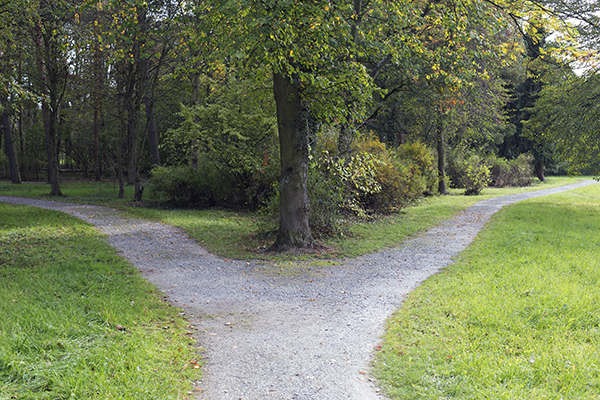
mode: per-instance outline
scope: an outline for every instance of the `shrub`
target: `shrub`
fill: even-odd
[[[491,175],[492,185],[495,187],[504,187],[511,186],[518,187],[531,185],[534,179],[533,172],[533,156],[526,154],[520,154],[517,158],[510,161],[500,157],[491,156],[489,160],[491,165]]]
[[[483,158],[473,153],[465,162],[464,169],[465,175],[464,173],[465,195],[479,195],[486,186],[491,182],[490,175],[490,167]]]
[[[255,209],[266,203],[274,193],[273,184],[277,179],[279,172],[279,154],[276,119],[271,97],[261,90],[255,90],[253,81],[249,80],[243,81],[230,77],[227,85],[210,93],[205,102],[190,106],[181,106],[180,116],[182,121],[179,127],[170,131],[164,141],[162,150],[180,157],[177,163],[188,164],[193,157],[198,159],[198,172],[194,173],[188,169],[174,169],[183,173],[182,177],[172,177],[181,184],[177,188],[172,185],[165,185],[171,194],[157,196],[170,203],[180,196],[172,194],[171,189],[179,193],[189,192],[189,185],[198,185],[200,202],[196,202],[191,206],[203,206],[209,204],[233,208],[246,208]],[[154,188],[163,192],[167,189],[156,186]],[[186,184],[180,181],[185,178]]]
[[[420,141],[410,143],[406,143],[398,147],[399,156],[402,159],[408,160],[418,168],[417,173],[421,176],[421,180],[424,187],[423,193],[431,195],[436,193],[438,188],[438,176],[437,169],[435,164],[436,160],[433,150]]]
[[[206,207],[215,205],[215,197],[209,186],[206,176],[202,176],[202,171],[193,169],[189,166],[184,166],[164,167],[155,168],[149,181],[149,187],[150,191],[149,196],[150,200],[154,201],[160,204],[178,207]]]
[[[446,171],[451,183],[451,186],[457,188],[465,188],[465,195],[478,195],[491,181],[490,177],[491,175],[490,166],[486,159],[463,146],[452,149],[448,152],[448,166]]]
[[[437,183],[437,177],[434,165],[435,158],[431,149],[419,142],[402,145],[397,149],[389,149],[373,135],[359,135],[353,145],[351,154],[345,157],[339,157],[331,155],[335,149],[335,135],[320,135],[311,154],[309,189],[311,204],[311,225],[325,231],[336,231],[335,223],[341,211],[363,217],[373,213],[385,213],[397,211],[425,193],[434,193]]]

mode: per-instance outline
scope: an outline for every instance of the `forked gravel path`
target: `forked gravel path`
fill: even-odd
[[[491,216],[504,206],[522,200],[560,192],[588,185],[595,181],[584,181],[566,186],[481,201],[445,223],[403,243],[400,247],[353,259],[340,260],[336,265],[307,267],[292,274],[268,263],[227,260],[212,255],[179,230],[167,225],[122,217],[118,211],[102,207],[0,196],[0,201],[23,204],[65,212],[93,224],[106,234],[109,242],[137,267],[147,279],[159,287],[173,304],[183,308],[198,329],[194,336],[205,350],[204,379],[197,385],[199,400],[251,400],[275,399],[338,400],[344,399],[363,400],[383,398],[369,374],[371,358],[384,330],[384,322],[401,303],[405,295],[425,279],[451,263],[453,258],[469,245]]]

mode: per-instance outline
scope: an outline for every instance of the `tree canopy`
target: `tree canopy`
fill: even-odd
[[[220,0],[214,1],[116,0],[0,0],[0,97],[5,155],[0,161],[13,180],[48,178],[52,195],[60,195],[60,173],[92,174],[97,180],[110,177],[118,180],[122,197],[124,184],[136,185],[135,199],[142,200],[143,181],[159,166],[189,165],[189,175],[204,181],[203,204],[227,203],[255,208],[272,200],[279,203],[279,232],[274,248],[312,247],[314,243],[310,222],[312,173],[332,180],[336,173],[368,179],[377,173],[390,179],[402,171],[407,177],[415,171],[370,142],[372,136],[392,150],[407,141],[426,144],[436,150],[439,192],[446,192],[449,149],[458,148],[481,153],[494,152],[514,158],[524,152],[533,152],[540,168],[555,155],[550,149],[560,152],[572,167],[591,166],[599,144],[596,123],[598,26],[597,1],[577,2],[569,0],[522,1],[500,0],[427,1],[335,0],[305,2],[294,0]],[[369,203],[377,188],[398,187],[399,183],[369,183],[367,191],[341,201]],[[363,179],[344,178],[340,187]],[[271,185],[276,178],[279,182],[278,197]],[[417,144],[420,160],[429,159]],[[571,70],[584,68],[586,73],[578,75]],[[528,136],[521,133],[524,118]]]

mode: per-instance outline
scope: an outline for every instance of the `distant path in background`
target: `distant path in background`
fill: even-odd
[[[212,255],[179,230],[167,225],[123,217],[119,211],[104,207],[0,196],[0,201],[56,210],[70,214],[94,225],[107,235],[108,242],[137,267],[148,280],[158,286],[174,305],[183,308],[196,328],[195,337],[205,352],[204,379],[197,384],[198,400],[340,399],[366,400],[383,398],[369,374],[371,357],[385,329],[384,322],[401,304],[406,294],[428,277],[451,263],[453,258],[469,245],[492,215],[505,206],[522,200],[561,192],[589,185],[596,181],[583,181],[566,186],[484,200],[467,209],[454,218],[394,248],[357,258],[340,260],[336,265],[307,267],[292,274],[269,263],[226,260]]]

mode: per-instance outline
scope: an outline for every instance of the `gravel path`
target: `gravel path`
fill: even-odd
[[[469,245],[491,216],[504,206],[522,200],[565,191],[591,184],[596,181],[584,181],[566,186],[481,201],[454,218],[405,243],[400,247],[353,259],[342,260],[334,265],[306,267],[291,274],[269,263],[226,260],[213,256],[182,232],[168,225],[121,217],[118,211],[102,207],[0,196],[0,201],[23,204],[65,212],[93,224],[108,236],[108,242],[135,265],[147,279],[159,287],[174,304],[184,309],[197,328],[196,338],[205,351],[205,377],[198,385],[200,400],[326,399],[331,400],[345,399],[366,400],[383,398],[369,374],[371,356],[384,331],[384,322],[401,303],[405,295],[425,279],[451,263],[453,258]]]

